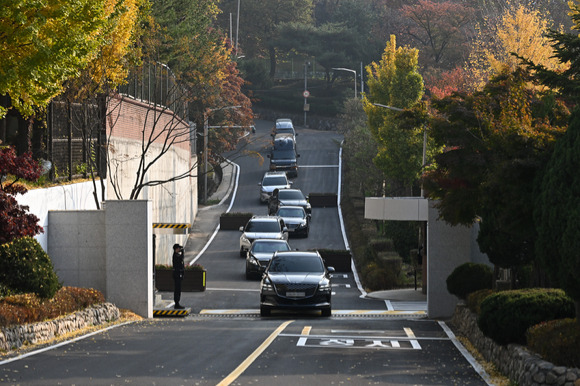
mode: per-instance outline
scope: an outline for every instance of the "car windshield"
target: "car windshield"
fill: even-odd
[[[250,221],[247,225],[245,231],[248,232],[273,232],[280,233],[280,228],[279,223],[276,221]]]
[[[258,242],[260,243],[255,243],[252,247],[252,251],[255,253],[273,253],[277,251],[286,251],[290,250],[290,249],[287,243],[262,242]]]
[[[281,131],[278,129],[290,128],[294,127],[293,126],[291,122],[287,122],[283,121],[282,122],[278,122],[276,123],[276,127],[277,131]]]
[[[290,254],[292,255],[277,256],[272,260],[268,269],[269,272],[282,273],[286,272],[307,273],[320,273],[324,272],[324,267],[321,259],[313,255],[298,255]]]
[[[279,193],[279,199],[282,200],[303,200],[305,199],[302,193],[299,191],[284,190],[283,192],[282,189]]]
[[[294,150],[277,150],[273,152],[275,160],[276,159],[294,159],[296,158]]]
[[[294,144],[292,140],[285,138],[283,139],[279,139],[274,142],[274,149],[277,150],[293,150],[294,148]]]
[[[287,185],[287,179],[283,176],[278,176],[274,177],[268,177],[263,180],[263,186],[274,186]]]
[[[293,208],[281,207],[278,211],[277,215],[281,217],[304,217],[304,210],[300,208]]]

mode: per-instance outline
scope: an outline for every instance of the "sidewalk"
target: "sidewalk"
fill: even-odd
[[[229,206],[229,199],[233,191],[237,174],[236,165],[229,163],[222,164],[223,175],[221,183],[217,190],[209,199],[209,201],[215,201],[219,200],[220,204],[209,206],[203,206],[199,208],[197,216],[191,229],[189,237],[185,247],[185,262],[188,264],[199,257],[200,252],[204,251],[209,241],[217,230],[219,223],[219,219],[222,213],[226,212]],[[368,293],[366,297],[380,300],[398,302],[418,302],[425,303],[420,306],[426,308],[426,295],[422,293],[421,289],[415,290],[411,288],[409,289],[400,289],[383,291],[379,291]]]
[[[230,163],[224,162],[222,165],[223,175],[222,180],[216,192],[207,199],[210,202],[219,200],[219,204],[208,206],[200,206],[198,212],[191,229],[185,248],[185,263],[188,264],[198,257],[199,253],[205,250],[207,244],[217,230],[221,214],[227,211],[229,206],[229,199],[232,193],[234,187],[236,175],[236,166]]]

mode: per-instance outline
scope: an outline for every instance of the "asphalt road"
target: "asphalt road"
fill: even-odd
[[[374,316],[368,311],[385,311],[385,301],[362,298],[351,273],[336,273],[333,277],[333,317],[322,317],[317,313],[275,313],[266,319],[258,316],[259,282],[245,280],[245,261],[239,255],[239,231],[220,231],[199,261],[208,271],[207,290],[203,292],[182,294],[182,303],[192,308],[192,315],[182,319],[153,319],[124,325],[30,355],[0,363],[0,383],[30,385],[267,385],[385,384],[389,385],[486,385],[485,375],[477,365],[462,353],[443,322],[422,318]],[[293,186],[306,192],[336,192],[338,188],[338,156],[341,137],[335,133],[321,132],[298,128],[298,144],[301,168]],[[238,190],[232,211],[266,213],[266,206],[259,203],[258,183],[268,166],[265,156],[271,124],[259,122],[243,151],[231,155],[241,170]],[[291,247],[300,249],[323,248],[344,249],[337,208],[313,208],[312,226],[309,238],[289,240]]]

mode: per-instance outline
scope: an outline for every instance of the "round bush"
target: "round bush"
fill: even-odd
[[[469,294],[482,289],[491,289],[493,282],[493,272],[491,268],[485,264],[469,263],[464,263],[456,268],[448,277],[446,281],[448,292],[456,296],[461,299],[465,300]]]
[[[499,344],[503,345],[511,343],[526,344],[526,332],[530,327],[545,321],[567,318],[575,318],[575,309],[573,300],[560,289],[537,289],[524,289],[498,292],[488,296],[482,301],[478,321],[479,329],[486,335]]]
[[[52,298],[61,287],[51,261],[49,257],[36,240],[31,237],[23,237],[8,243],[0,245],[0,283],[4,286],[17,293],[34,293],[42,298]]]

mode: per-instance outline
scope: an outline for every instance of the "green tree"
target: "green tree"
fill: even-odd
[[[437,144],[445,147],[444,151],[434,157],[436,167],[425,176],[424,183],[429,197],[438,201],[439,214],[447,223],[471,225],[476,220],[480,220],[479,247],[495,265],[506,268],[516,268],[533,261],[536,235],[533,220],[534,184],[551,153],[556,138],[562,133],[568,111],[550,95],[545,96],[527,87],[526,77],[519,71],[514,73],[506,72],[495,78],[480,92],[473,94],[458,94],[439,100],[433,100],[432,105],[439,113],[430,121],[430,132]]]
[[[566,134],[557,143],[551,159],[546,166],[546,171],[541,181],[540,190],[538,197],[535,203],[535,223],[538,234],[536,249],[538,260],[546,270],[552,280],[565,290],[568,295],[574,299],[576,308],[576,316],[580,315],[580,279],[577,274],[580,270],[580,242],[578,236],[580,232],[580,208],[578,194],[580,187],[580,179],[575,178],[580,167],[580,113],[577,109],[573,114]]]
[[[276,41],[275,44],[278,49],[287,52],[292,51],[312,57],[315,57],[317,62],[324,68],[326,81],[329,88],[335,78],[331,76],[332,67],[349,67],[356,66],[358,59],[362,56],[360,37],[355,29],[348,28],[341,24],[328,23],[318,27],[307,24],[288,23],[284,24],[279,27],[279,37]]]
[[[534,73],[536,79],[542,83],[558,90],[560,94],[576,107],[571,117],[566,134],[558,140],[555,150],[546,166],[544,174],[538,189],[534,218],[538,236],[536,244],[536,252],[538,260],[546,270],[551,278],[567,292],[575,301],[576,315],[580,315],[580,280],[574,274],[580,266],[580,258],[578,254],[577,238],[580,217],[577,192],[580,181],[577,177],[577,172],[580,161],[578,149],[580,145],[580,117],[577,105],[580,94],[580,64],[578,53],[580,38],[577,34],[562,33],[552,30],[548,34],[554,48],[556,57],[563,63],[570,63],[568,69],[562,72],[555,71],[541,64],[535,63],[526,58],[524,62]],[[572,21],[576,30],[580,30],[580,4],[570,3]]]
[[[408,194],[413,184],[418,178],[422,168],[422,156],[423,130],[420,124],[414,127],[402,126],[397,119],[399,112],[387,108],[376,106],[375,103],[402,109],[416,107],[423,94],[423,81],[421,76],[418,72],[418,50],[405,47],[396,47],[396,39],[393,34],[386,47],[379,63],[374,62],[366,68],[367,74],[368,91],[363,99],[363,105],[368,117],[368,125],[379,146],[379,150],[373,161],[382,170],[388,180],[394,181],[405,187]]]
[[[242,54],[250,58],[269,58],[270,64],[270,77],[274,76],[279,55],[285,53],[279,51],[273,43],[279,35],[278,26],[284,23],[299,22],[309,24],[312,20],[313,0],[243,0],[240,5],[238,42],[239,48],[237,55]],[[237,9],[238,0],[223,0],[221,7],[224,16],[219,20],[223,30],[229,30],[229,14],[232,13],[234,22],[232,36],[235,43],[236,39]]]

